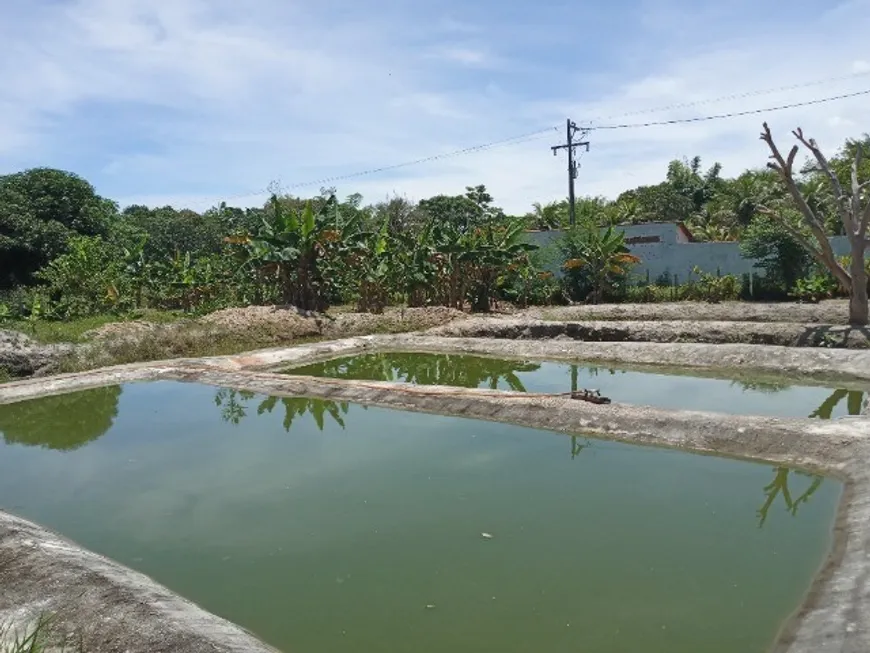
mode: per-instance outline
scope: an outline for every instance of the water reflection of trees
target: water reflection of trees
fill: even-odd
[[[345,428],[344,416],[349,412],[349,403],[302,397],[288,397],[266,396],[256,403],[256,414],[260,416],[266,413],[271,414],[279,405],[284,413],[282,425],[288,433],[295,421],[309,413],[319,430],[324,431],[327,416],[341,427]],[[221,389],[216,392],[214,401],[221,411],[221,417],[226,422],[237,425],[247,416],[251,406],[250,401],[259,396],[254,392]]]
[[[340,359],[336,359],[291,370],[293,374],[320,376],[344,379],[382,381],[399,381],[421,385],[441,385],[472,388],[485,387],[496,390],[502,382],[513,391],[526,392],[526,388],[517,374],[537,371],[541,368],[539,363],[473,356],[460,354],[391,353],[375,353]]]
[[[774,394],[791,389],[791,385],[786,383],[767,381],[741,380],[732,381],[731,386],[737,385],[744,391],[757,392],[765,394]]]
[[[845,399],[847,408],[847,414],[851,416],[856,416],[861,414],[864,400],[864,392],[844,389],[837,389],[812,413],[808,416],[811,418],[830,419],[836,406]]]
[[[759,519],[759,527],[763,527],[768,516],[768,512],[778,496],[781,496],[787,510],[792,516],[796,516],[799,508],[802,504],[807,503],[812,495],[817,491],[823,480],[822,476],[778,466],[774,471],[774,479],[764,488],[765,500],[757,512]],[[811,479],[810,483],[800,495],[794,497],[789,487],[789,480],[792,473]]]
[[[861,414],[865,398],[865,392],[857,390],[835,389],[822,403],[819,407],[807,417],[830,420],[835,409],[845,398],[847,414],[851,416],[857,416]],[[736,381],[731,384],[737,384],[745,391],[752,391],[769,394],[773,394],[791,389],[790,385],[784,383],[749,381]]]
[[[64,451],[75,450],[99,438],[109,430],[118,412],[118,401],[122,391],[121,386],[109,386],[8,404],[0,405],[0,431],[6,444],[18,444]]]

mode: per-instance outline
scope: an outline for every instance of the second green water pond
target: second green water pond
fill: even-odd
[[[512,360],[461,354],[398,353],[389,352],[344,357],[286,370],[290,374],[346,379],[403,382],[422,385],[440,385],[548,393],[565,392],[575,389],[596,389],[616,403],[646,405],[669,409],[696,410],[781,417],[806,417],[824,419],[860,414],[865,394],[860,391],[784,383],[779,384],[623,370],[608,367],[573,365],[565,363]]]

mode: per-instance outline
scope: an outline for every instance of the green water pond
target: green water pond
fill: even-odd
[[[373,408],[302,398],[280,399],[193,384],[158,382],[112,387],[0,406],[0,507],[33,520],[144,573],[213,612],[239,624],[287,652],[470,653],[527,653],[531,651],[594,651],[598,653],[764,653],[784,619],[797,607],[831,545],[832,525],[842,486],[836,481],[769,465],[628,445],[494,423]]]
[[[733,414],[747,414],[782,417],[806,417],[824,419],[860,414],[865,393],[856,390],[801,385],[784,381],[779,383],[711,378],[549,362],[502,359],[462,354],[391,353],[371,353],[339,358],[286,370],[290,374],[359,380],[396,381],[422,385],[441,385],[548,393],[582,389],[596,389],[614,402],[654,406],[669,409],[703,410]]]

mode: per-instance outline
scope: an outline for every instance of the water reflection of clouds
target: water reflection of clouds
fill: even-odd
[[[321,432],[315,419],[303,410],[286,432],[282,402],[274,402],[274,411],[257,414],[264,396],[240,398],[247,411],[235,424],[225,421],[213,387],[163,382],[126,386],[120,400],[119,415],[107,435],[76,451],[58,452],[33,447],[7,446],[0,462],[0,490],[8,507],[27,506],[32,499],[19,478],[42,478],[45,491],[56,498],[41,507],[51,514],[63,513],[72,503],[87,506],[85,518],[94,520],[95,527],[127,532],[140,542],[155,541],[176,529],[209,532],[226,522],[229,514],[240,527],[222,537],[223,544],[247,540],[246,530],[256,531],[258,511],[277,512],[307,502],[318,503],[322,494],[349,484],[378,487],[387,472],[394,475],[411,473],[421,460],[435,461],[446,473],[474,474],[512,468],[523,470],[517,461],[533,461],[538,449],[550,451],[552,444],[582,460],[591,452],[605,455],[607,464],[625,468],[668,467],[668,459],[657,450],[597,441],[588,450],[569,446],[570,439],[553,433],[546,438],[528,438],[529,429],[455,418],[348,406],[346,429],[327,416]],[[712,465],[712,474],[742,474],[741,470]],[[690,379],[678,379],[687,391],[702,394]],[[593,379],[618,382],[624,375],[601,374]],[[663,390],[650,384],[649,396],[660,396]],[[450,437],[461,420],[462,438]],[[708,465],[702,458],[695,465]],[[665,477],[656,482],[671,483]]]

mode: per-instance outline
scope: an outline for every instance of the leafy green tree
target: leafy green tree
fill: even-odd
[[[506,216],[502,210],[498,207],[493,205],[494,200],[492,196],[486,189],[485,185],[479,185],[475,186],[467,186],[465,196],[473,202],[477,207],[478,211],[477,224],[486,224],[491,222],[504,220]]]
[[[495,221],[502,221],[505,216],[501,209],[492,205],[493,199],[483,185],[466,187],[466,194],[457,196],[440,195],[420,201],[418,208],[427,218],[440,222],[454,224],[461,232]]]
[[[701,158],[696,156],[690,161],[673,160],[669,163],[666,182],[674,191],[691,201],[694,213],[700,212],[703,208],[713,197],[721,183],[721,164],[715,163],[703,176],[700,172]]]
[[[77,236],[70,239],[67,252],[57,257],[35,275],[38,279],[45,282],[55,317],[66,319],[88,316],[114,310],[123,296],[121,261],[119,253],[101,238]]]
[[[177,210],[170,206],[152,209],[142,205],[135,205],[124,208],[122,218],[134,231],[147,236],[144,252],[150,258],[164,259],[184,252],[211,254],[221,251],[223,244],[223,238],[228,234],[227,225],[214,213],[201,214],[187,209]]]
[[[666,182],[653,186],[641,186],[637,188],[623,193],[617,198],[617,202],[635,201],[637,208],[633,216],[633,223],[656,222],[688,222],[695,211],[695,205],[692,199],[685,195],[668,183]]]
[[[88,182],[73,173],[49,168],[34,168],[25,171],[0,177],[0,288],[33,283],[36,271],[65,251],[71,237],[79,235],[87,236],[106,235],[117,212],[117,205],[99,196]]]
[[[805,248],[794,237],[791,230],[785,227],[780,220],[768,215],[760,214],[752,220],[744,233],[740,245],[741,253],[748,258],[757,259],[757,266],[765,271],[765,278],[785,293],[789,291],[795,286],[796,282],[807,274],[813,259]],[[793,229],[800,229],[799,222],[796,216],[792,216]]]
[[[373,222],[380,224],[387,218],[389,222],[389,230],[392,235],[419,231],[425,222],[425,218],[416,204],[401,196],[394,196],[384,201],[375,204],[371,209]]]

